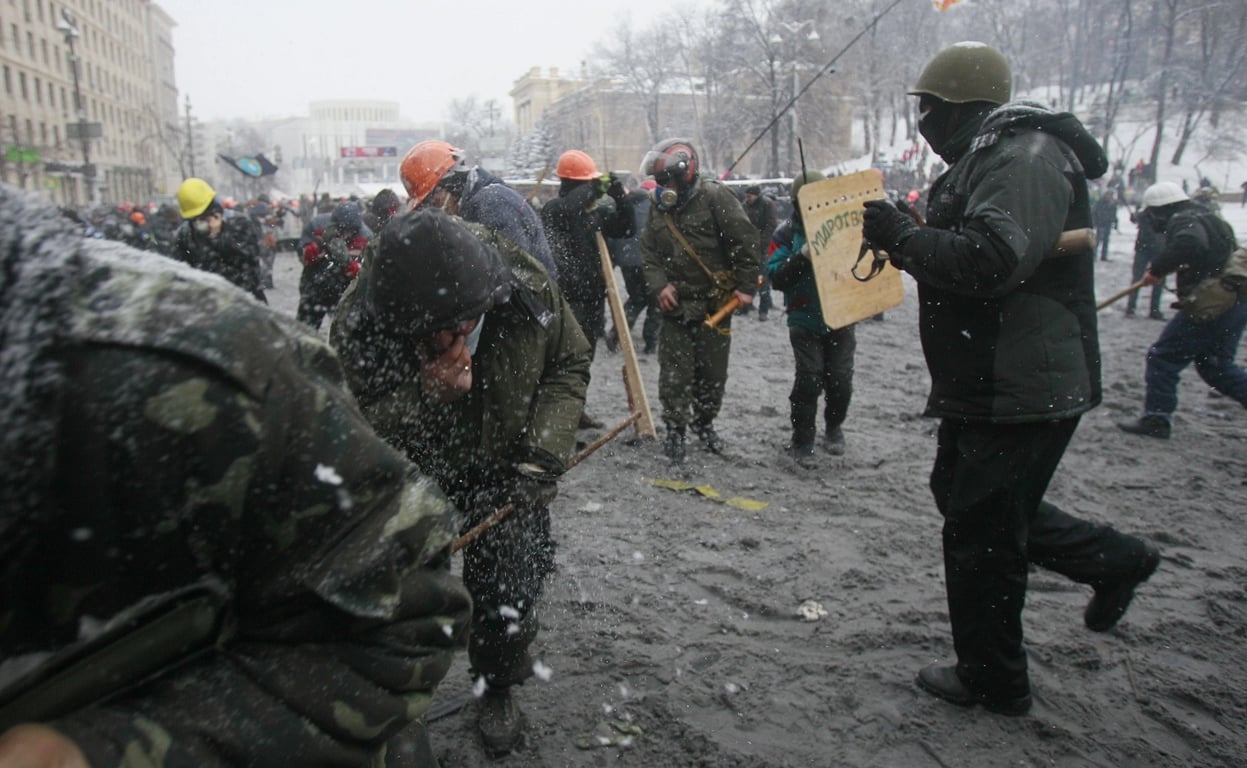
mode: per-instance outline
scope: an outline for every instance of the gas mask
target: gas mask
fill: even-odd
[[[197,219],[192,222],[192,228],[197,234],[206,235],[210,233],[211,227],[210,221],[200,218],[202,219]]]
[[[679,193],[675,190],[664,187],[658,187],[650,191],[651,201],[658,209],[663,211],[670,210],[675,207],[679,199]]]

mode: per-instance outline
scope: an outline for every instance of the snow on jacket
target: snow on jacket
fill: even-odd
[[[511,300],[486,311],[473,364],[474,386],[461,398],[451,403],[434,403],[423,394],[419,378],[420,362],[409,339],[387,337],[374,322],[366,274],[374,260],[375,242],[365,254],[361,274],[340,300],[329,338],[341,360],[352,389],[377,433],[402,450],[423,470],[435,476],[443,489],[465,508],[495,493],[512,474],[511,464],[539,457],[560,467],[570,458],[589,380],[589,346],[569,307],[547,272],[512,242],[481,225],[465,222],[464,227],[501,254],[510,271]]]
[[[558,270],[539,216],[520,194],[499,178],[481,168],[474,168],[469,173],[469,179],[459,202],[458,215],[467,221],[480,224],[507,238],[543,265],[550,276],[557,279]]]
[[[967,144],[954,153],[952,166],[931,185],[927,224],[902,245],[900,260],[919,285],[921,339],[932,381],[927,410],[937,416],[1007,423],[1053,420],[1079,415],[1101,402],[1101,386],[1092,251],[1060,255],[1054,248],[1062,231],[1090,226],[1090,213],[1086,179],[1101,176],[1108,166],[1101,148],[1072,115],[1017,103],[1004,105],[979,118],[981,125],[965,134]]]

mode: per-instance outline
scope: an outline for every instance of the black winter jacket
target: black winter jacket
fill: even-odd
[[[966,133],[969,142],[954,154],[951,167],[932,184],[926,225],[905,241],[897,260],[919,283],[921,338],[932,381],[927,411],[942,417],[1003,423],[1055,420],[1079,415],[1101,402],[1101,384],[1092,251],[1062,255],[1054,250],[1061,232],[1091,225],[1086,179],[1100,177],[1108,166],[1101,149],[1074,116],[1018,103],[1004,105],[980,117],[979,130]]]

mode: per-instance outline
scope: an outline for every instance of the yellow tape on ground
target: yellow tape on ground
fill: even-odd
[[[743,497],[736,496],[724,499],[720,493],[710,485],[697,485],[683,481],[658,478],[644,478],[645,481],[656,487],[676,491],[692,491],[708,499],[725,504],[728,506],[746,511],[759,511],[769,506],[769,502],[754,500]]]

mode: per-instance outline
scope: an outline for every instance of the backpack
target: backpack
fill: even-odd
[[[1211,249],[1229,252],[1224,264],[1218,273],[1203,280],[1174,306],[1196,322],[1207,322],[1219,317],[1235,305],[1241,296],[1247,296],[1247,248],[1238,247],[1232,230],[1228,224],[1218,217],[1200,217],[1209,235]]]

